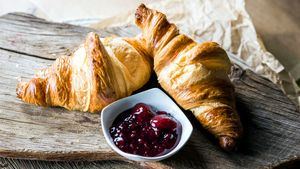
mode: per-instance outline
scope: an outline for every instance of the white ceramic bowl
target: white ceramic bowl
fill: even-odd
[[[165,159],[173,155],[183,147],[190,137],[192,133],[193,128],[189,120],[181,110],[164,92],[157,88],[154,88],[149,90],[124,98],[112,103],[104,108],[101,113],[101,120],[102,130],[104,134],[106,140],[110,147],[119,154],[131,160],[138,161],[157,161]],[[136,105],[136,104],[141,102],[149,105],[160,111],[165,111],[169,113],[176,119],[180,122],[182,126],[182,130],[179,142],[175,148],[166,154],[159,156],[152,157],[148,157],[132,154],[127,153],[122,151],[115,145],[111,136],[109,130],[113,122],[118,115],[124,111],[129,109]]]

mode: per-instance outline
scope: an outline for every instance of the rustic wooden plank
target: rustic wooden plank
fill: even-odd
[[[110,161],[92,162],[82,161],[70,162],[54,161],[48,162],[50,161],[36,161],[32,160],[30,161],[26,160],[14,159],[0,159],[0,168],[11,169],[21,168],[30,169],[38,169],[36,168],[43,169],[94,169],[104,168],[115,169],[120,169],[120,168],[124,169],[128,169],[137,168],[137,164],[131,163],[120,161]]]
[[[81,42],[87,33],[94,30],[87,28],[81,30],[81,27],[67,24],[60,24],[50,23],[42,19],[35,17],[31,15],[14,13],[12,14],[6,15],[0,18],[1,27],[0,34],[1,37],[0,42],[2,49],[7,49],[34,56],[47,58],[54,59],[57,57],[56,54],[65,54],[67,49],[71,49],[75,48],[78,42]],[[47,42],[49,48],[45,48],[45,42]],[[30,45],[32,46],[28,48],[27,44]]]
[[[66,54],[82,41],[87,32],[92,31],[88,28],[48,22],[30,15],[18,14],[10,14],[0,18],[0,152],[0,156],[5,157],[52,160],[125,160],[116,154],[106,144],[101,132],[99,115],[65,110],[60,108],[45,108],[33,106],[22,102],[16,98],[15,91],[17,80],[21,77],[26,80],[32,77],[34,70],[42,68],[52,63],[58,54]],[[187,145],[177,154],[173,157],[158,163],[143,163],[143,167],[158,168],[170,167],[179,168],[251,168],[270,167],[287,161],[300,159],[300,113],[279,88],[266,79],[259,76],[249,71],[244,71],[234,68],[231,78],[236,88],[237,106],[240,113],[245,130],[245,134],[238,151],[230,153],[222,151],[211,136],[205,132],[190,113],[186,112],[195,127],[193,134]],[[113,28],[97,31],[102,35],[134,36],[137,32],[136,28],[132,26],[120,28]],[[82,163],[90,168],[101,166],[109,168],[113,166],[120,166],[125,165],[136,166],[136,164],[111,161],[107,163],[100,162]],[[53,165],[74,166],[81,167],[75,162],[66,162],[56,163],[52,162]],[[3,161],[9,166],[20,165],[23,161],[18,159],[14,164],[10,158]],[[152,82],[142,89],[157,85],[153,75]],[[38,165],[45,162],[36,162]]]

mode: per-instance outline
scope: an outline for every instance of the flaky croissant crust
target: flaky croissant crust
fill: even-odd
[[[151,64],[142,48],[134,45],[140,45],[134,38],[104,38],[102,44],[97,34],[91,32],[87,37],[85,43],[81,45],[71,56],[61,56],[51,66],[36,73],[35,77],[28,82],[20,82],[17,87],[17,96],[26,102],[43,106],[60,106],[70,110],[76,110],[93,112],[97,112],[110,103],[118,99],[129,95],[134,91],[138,89],[142,86],[149,80],[151,72]]]
[[[142,30],[141,40],[148,51],[154,59],[154,69],[158,77],[159,82],[163,88],[173,97],[180,106],[187,110],[191,110],[195,116],[204,127],[220,140],[220,144],[224,149],[229,150],[235,146],[236,140],[240,138],[242,131],[240,120],[235,108],[234,93],[234,88],[228,77],[231,68],[231,64],[225,51],[215,42],[206,42],[199,44],[184,34],[180,34],[178,29],[175,25],[168,22],[165,15],[155,10],[150,9],[142,4],[138,8],[135,14],[137,26]]]

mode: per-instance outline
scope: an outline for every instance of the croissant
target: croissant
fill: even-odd
[[[142,4],[137,9],[135,15],[135,21],[137,26],[141,29],[142,33],[140,40],[143,44],[148,52],[154,59],[154,69],[158,77],[158,80],[163,89],[169,93],[176,101],[180,106],[187,110],[190,110],[201,124],[205,128],[217,138],[221,147],[226,150],[230,150],[234,148],[237,141],[241,136],[243,129],[235,107],[234,92],[234,88],[228,77],[231,68],[231,64],[225,51],[215,42],[206,42],[201,44],[197,43],[186,35],[180,34],[178,29],[175,25],[168,22],[165,15],[157,11],[148,8]]]
[[[56,59],[52,66],[41,70],[36,73],[34,78],[27,82],[22,82],[18,83],[16,91],[18,97],[25,102],[43,106],[59,106],[71,110],[87,111],[92,112],[97,112],[110,103],[120,98],[127,96],[144,85],[149,80],[152,67],[147,55],[143,49],[134,38],[108,38],[102,39],[103,45],[96,33],[89,33],[86,38],[85,42],[70,56],[62,56]]]

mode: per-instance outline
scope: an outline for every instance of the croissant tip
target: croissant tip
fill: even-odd
[[[136,10],[135,15],[136,20],[136,24],[139,25],[139,22],[142,22],[143,18],[146,14],[148,12],[146,12],[148,9],[145,4],[141,3],[143,4],[140,4]]]
[[[16,89],[16,93],[18,98],[22,98],[23,89],[25,84],[24,82],[19,82],[17,85]]]
[[[143,3],[141,3],[138,8],[146,8],[146,5]]]
[[[219,143],[222,148],[227,151],[231,151],[235,149],[236,147],[236,139],[233,138],[228,136],[223,136],[219,138]]]
[[[87,36],[86,35],[86,39],[90,39],[88,40],[93,41],[96,39],[99,39],[99,35],[97,33],[93,32],[89,32]]]

